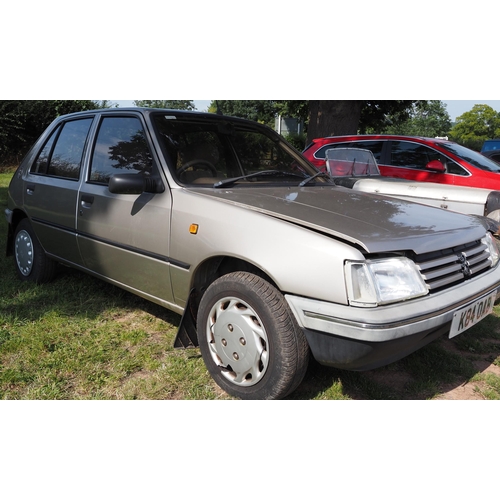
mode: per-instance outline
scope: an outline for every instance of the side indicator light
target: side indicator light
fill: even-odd
[[[191,224],[189,230],[190,234],[197,234],[198,232],[199,227],[198,224]]]

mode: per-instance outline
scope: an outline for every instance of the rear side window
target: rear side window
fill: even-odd
[[[350,141],[348,142],[338,143],[334,143],[326,145],[319,149],[315,154],[315,158],[322,159],[326,159],[326,151],[330,149],[343,148],[356,148],[370,150],[373,154],[377,163],[381,162],[382,151],[384,142],[380,141]]]
[[[152,170],[152,156],[146,138],[144,129],[140,120],[134,117],[105,117],[101,123],[93,152],[89,180],[96,183],[108,184],[111,176],[116,173],[141,173],[150,174]]]
[[[78,180],[80,173],[83,154],[90,126],[92,122],[92,117],[87,119],[75,120],[63,123],[54,131],[39,154],[31,169],[31,173],[46,175],[74,180]]]

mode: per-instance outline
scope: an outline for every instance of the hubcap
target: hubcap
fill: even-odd
[[[228,297],[218,301],[211,309],[207,324],[206,333],[212,359],[221,369],[223,376],[231,382],[240,386],[251,386],[257,383],[264,375],[269,365],[268,339],[265,329],[258,315],[246,302],[234,297]]]
[[[33,268],[33,260],[34,256],[33,243],[31,238],[28,232],[22,229],[17,235],[15,241],[15,254],[17,265],[20,271],[23,276],[29,276]]]

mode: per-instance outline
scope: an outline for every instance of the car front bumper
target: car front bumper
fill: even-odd
[[[454,313],[493,293],[500,294],[499,267],[473,281],[468,281],[453,289],[406,302],[373,308],[359,308],[319,301],[293,295],[286,295],[286,299],[305,334],[314,358],[321,364],[337,368],[358,371],[373,369],[397,361],[450,331]]]

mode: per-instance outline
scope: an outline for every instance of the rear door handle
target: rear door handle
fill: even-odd
[[[36,186],[37,185],[29,183],[31,184],[27,184],[26,187],[27,194],[30,195],[34,194],[35,188]]]

